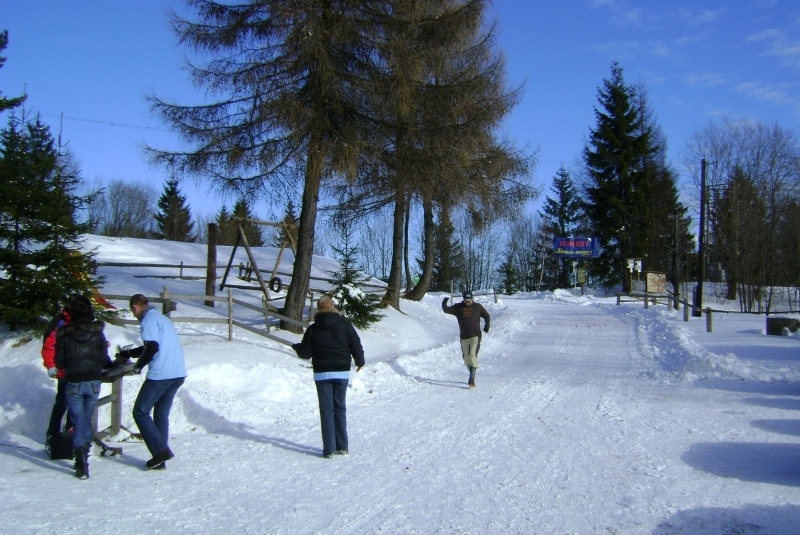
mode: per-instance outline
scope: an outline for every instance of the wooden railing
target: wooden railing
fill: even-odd
[[[228,324],[228,341],[233,340],[233,326],[237,327],[286,345],[291,345],[292,342],[271,334],[271,317],[306,329],[311,323],[304,321],[299,321],[281,314],[265,306],[260,307],[234,298],[230,289],[225,297],[189,294],[179,294],[170,292],[166,286],[163,290],[158,297],[148,298],[151,303],[162,303],[162,312],[174,322]],[[172,316],[172,312],[177,311],[177,299],[183,300],[204,302],[210,301],[227,303],[227,313],[225,317],[199,317],[195,316],[177,317]],[[263,329],[256,328],[234,318],[234,306],[246,308],[261,313],[265,319],[265,325]],[[110,323],[117,325],[138,325],[138,320],[124,319],[116,317],[109,320]],[[111,300],[129,300],[129,295],[103,294],[105,298]],[[309,314],[313,311],[314,294],[310,293]]]

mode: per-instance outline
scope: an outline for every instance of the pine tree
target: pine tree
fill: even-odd
[[[274,245],[278,247],[292,243],[296,245],[298,237],[298,230],[297,226],[298,222],[298,217],[296,213],[296,208],[292,199],[288,199],[282,221],[283,225],[275,236]]]
[[[223,205],[218,212],[215,219],[218,229],[218,244],[233,246],[236,242],[238,231],[236,225],[232,223],[231,218],[232,216],[227,207],[228,206]]]
[[[255,219],[251,213],[249,204],[246,200],[242,198],[235,203],[233,209],[232,218],[234,221],[241,220],[242,229],[250,247],[263,247],[265,243],[263,235],[263,228],[249,220]]]
[[[608,288],[620,283],[625,291],[631,290],[626,260],[630,258],[643,258],[646,246],[642,235],[648,230],[640,224],[642,216],[650,210],[646,196],[644,165],[650,161],[657,149],[652,143],[652,131],[645,122],[638,106],[635,89],[624,82],[622,68],[615,62],[611,68],[611,78],[604,81],[604,85],[598,92],[599,108],[595,108],[596,124],[584,149],[584,159],[589,180],[586,190],[586,212],[600,246],[600,253],[593,263],[594,271]]]
[[[431,282],[431,289],[441,291],[451,291],[451,281],[456,288],[460,286],[465,271],[464,266],[464,253],[460,241],[456,239],[454,227],[450,218],[449,210],[443,208],[440,212],[440,220],[434,232],[434,261],[433,274]]]
[[[377,311],[381,306],[381,299],[377,295],[365,293],[358,285],[369,280],[356,265],[357,249],[353,244],[352,236],[353,234],[352,227],[348,225],[340,225],[339,230],[342,241],[341,246],[331,246],[340,266],[338,270],[332,272],[333,288],[331,295],[340,313],[351,321],[357,328],[367,328],[372,324],[380,320],[384,316]]]
[[[161,196],[158,201],[159,212],[156,213],[155,218],[157,226],[157,238],[166,240],[186,242],[194,242],[196,238],[192,233],[194,224],[192,220],[190,211],[186,204],[186,197],[180,193],[178,179],[170,179],[166,183]]]
[[[12,326],[39,327],[60,309],[72,293],[91,294],[102,282],[102,278],[92,278],[93,254],[79,252],[80,239],[87,226],[76,222],[76,213],[88,203],[88,199],[74,195],[79,179],[65,155],[60,154],[48,129],[39,119],[24,124],[12,116],[6,129],[0,133],[0,203],[0,271],[5,276],[0,282],[0,319]]]
[[[584,214],[582,204],[569,172],[562,165],[553,179],[551,191],[555,194],[555,198],[547,196],[542,211],[547,221],[546,227],[551,229],[555,237],[576,237],[578,233],[583,231]],[[572,260],[567,258],[556,258],[557,272],[553,287],[558,288],[567,288],[571,286],[570,279],[572,269],[571,264]]]
[[[0,112],[18,107],[26,100],[27,96],[25,95],[13,98],[5,98],[0,91]],[[6,30],[0,32],[0,53],[8,46],[8,31]],[[4,64],[6,59],[4,56],[0,56],[0,69]]]
[[[676,256],[669,249],[685,251],[691,241],[687,228],[686,208],[679,201],[675,174],[666,163],[664,137],[654,120],[647,104],[644,89],[630,86],[624,82],[622,68],[615,62],[611,67],[612,75],[598,92],[600,107],[595,109],[597,123],[584,150],[584,157],[589,183],[586,189],[585,210],[600,247],[599,257],[592,262],[593,273],[608,287],[621,284],[624,291],[631,291],[631,282],[626,260],[632,258],[643,258],[645,271],[667,271]],[[670,272],[676,274],[682,270],[676,268]]]
[[[513,256],[513,252],[509,251],[507,258],[501,265],[499,269],[503,291],[506,295],[512,295],[518,291],[519,291],[519,275],[514,265]],[[513,246],[509,244],[509,249],[513,249]]]

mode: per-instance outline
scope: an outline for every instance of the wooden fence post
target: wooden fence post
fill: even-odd
[[[271,332],[270,318],[268,312],[269,312],[268,303],[267,297],[263,294],[261,298],[262,300],[262,304],[266,330],[268,333]]]
[[[170,317],[170,311],[168,305],[168,287],[164,286],[160,296],[162,300],[162,312],[165,316]]]
[[[710,307],[706,307],[706,331],[710,333],[711,332],[713,332],[713,326],[712,311]]]
[[[209,223],[207,228],[208,230],[207,261],[206,272],[206,284],[205,295],[215,297],[216,285],[216,279],[217,259],[216,254],[218,238],[218,226],[214,223]],[[205,300],[204,305],[208,307],[215,307],[215,300]]]
[[[230,341],[232,340],[233,320],[233,305],[232,290],[228,288],[228,294],[227,298],[228,306],[228,340]]]
[[[689,313],[690,307],[688,301],[685,300],[683,303],[684,307],[684,321],[687,322],[689,321]]]

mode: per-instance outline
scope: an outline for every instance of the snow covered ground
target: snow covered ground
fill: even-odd
[[[316,400],[310,368],[289,347],[239,329],[229,343],[225,324],[177,323],[187,355],[189,376],[172,409],[172,448],[176,454],[166,471],[144,471],[146,447],[123,432],[114,439],[124,448],[122,457],[91,457],[91,480],[75,480],[70,461],[49,461],[41,444],[55,389],[41,364],[39,340],[25,342],[18,332],[0,336],[0,534],[57,534],[100,531],[123,534],[180,533],[311,534],[800,534],[800,338],[765,335],[764,317],[736,314],[715,314],[713,333],[705,333],[705,318],[683,322],[683,313],[600,297],[580,297],[563,291],[511,297],[477,297],[492,315],[492,329],[483,339],[476,390],[466,388],[467,373],[461,360],[455,319],[440,312],[440,293],[403,305],[362,335],[368,364],[352,381],[347,400],[351,455],[323,460]],[[204,264],[204,245],[89,237],[86,247],[98,247],[98,260]],[[129,269],[107,268],[106,293],[157,295],[164,285],[177,292],[202,293],[204,282],[132,277]],[[135,429],[129,410],[143,377],[125,378],[123,425]],[[112,345],[138,342],[138,327],[106,327]],[[179,301],[177,316],[220,314],[190,301]],[[276,251],[261,249],[260,268],[271,270]],[[314,259],[321,273],[328,268],[323,259]],[[280,336],[296,341],[299,336],[277,330]],[[104,406],[99,421],[109,419]]]

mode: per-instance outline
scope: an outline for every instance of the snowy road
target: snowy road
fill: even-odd
[[[306,368],[298,398],[276,409],[267,404],[251,413],[226,398],[224,389],[211,395],[196,371],[179,398],[180,421],[172,445],[178,456],[162,474],[137,469],[147,456],[142,444],[126,443],[124,458],[94,460],[92,479],[81,483],[35,467],[51,463],[26,450],[0,456],[0,468],[10,477],[0,482],[6,505],[1,533],[75,533],[103,523],[118,533],[428,534],[645,534],[800,533],[800,506],[800,426],[795,418],[800,402],[791,386],[730,378],[700,382],[682,380],[661,361],[673,354],[687,362],[703,352],[681,340],[679,322],[659,314],[594,302],[553,299],[514,299],[492,309],[492,331],[484,337],[476,389],[468,390],[453,318],[439,322],[449,333],[426,349],[370,363],[358,377],[365,385],[347,394],[351,455],[330,460],[320,459],[316,401]],[[230,353],[232,344],[210,338],[189,346],[189,352]],[[60,496],[41,509],[36,504],[47,491]],[[258,374],[275,375],[276,367],[255,367]],[[298,366],[287,354],[279,366]]]

